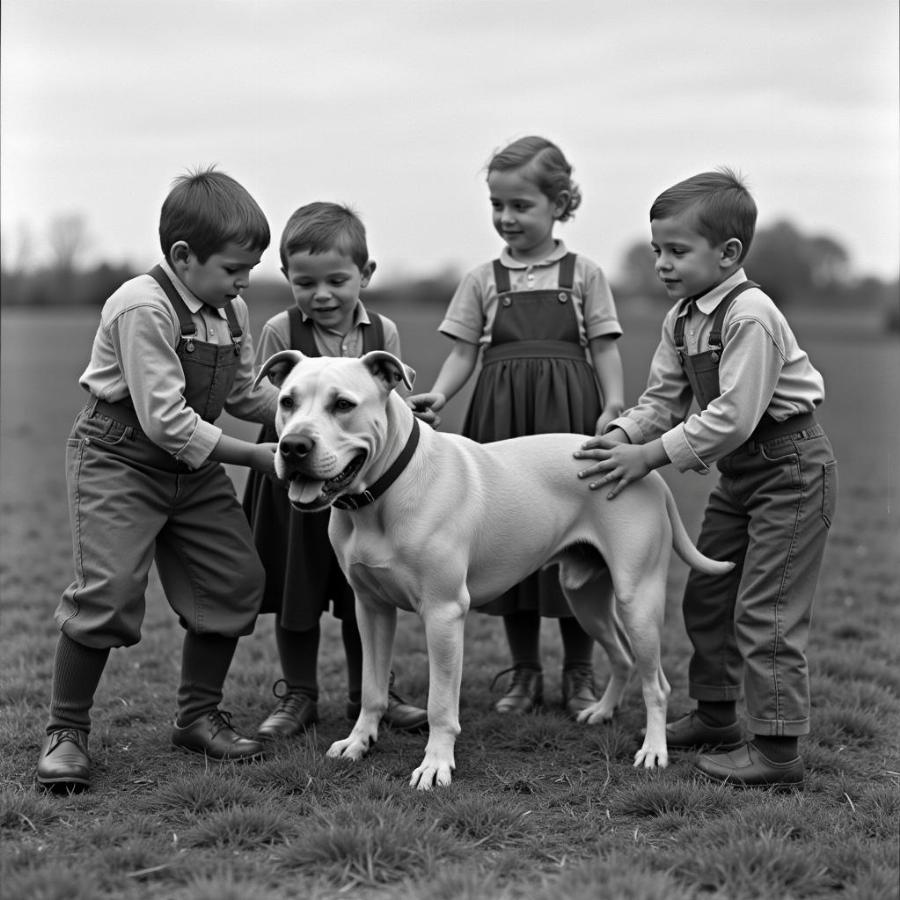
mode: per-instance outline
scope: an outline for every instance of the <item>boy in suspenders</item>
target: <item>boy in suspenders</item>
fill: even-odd
[[[668,745],[673,750],[704,749],[694,765],[708,779],[735,785],[783,788],[802,788],[804,769],[797,738],[809,732],[810,699],[806,651],[815,590],[836,501],[837,473],[832,447],[813,413],[824,397],[824,383],[773,301],[743,274],[742,262],[753,238],[757,206],[739,178],[727,169],[694,176],[664,191],[649,211],[657,274],[675,303],[665,319],[646,388],[636,405],[611,423],[604,436],[589,440],[576,456],[597,461],[579,474],[595,489],[607,486],[610,499],[653,469],[671,463],[681,471],[707,472],[714,461],[720,473],[707,505],[698,546],[705,555],[738,563],[732,572],[721,578],[690,572],[683,600],[684,621],[694,649],[689,668],[689,691],[698,708],[667,726]],[[746,742],[737,720],[736,701],[743,694],[750,737]],[[694,399],[700,412],[687,415]]]
[[[302,513],[291,508],[285,486],[263,475],[251,472],[242,501],[267,578],[261,613],[276,613],[275,635],[282,675],[272,689],[279,701],[257,730],[258,740],[290,739],[318,721],[319,689],[317,675],[321,614],[329,609],[340,620],[347,667],[347,717],[355,721],[359,713],[362,672],[362,647],[355,616],[355,597],[338,564],[328,536],[330,512]],[[391,319],[366,310],[359,296],[376,269],[369,257],[364,224],[351,209],[334,203],[314,202],[297,209],[287,221],[280,243],[282,270],[290,285],[296,305],[272,317],[263,327],[256,360],[259,365],[275,353],[292,347],[309,356],[358,356],[380,348],[401,357],[398,330]],[[427,725],[427,712],[404,702],[392,689],[383,723],[402,730],[419,730]],[[266,427],[260,437],[262,442],[278,440],[273,426]]]
[[[251,633],[262,596],[263,573],[245,517],[222,463],[240,464],[262,472],[274,473],[274,444],[252,444],[225,435],[214,423],[224,409],[239,418],[266,424],[274,419],[278,393],[268,384],[254,388],[253,352],[246,304],[240,296],[270,239],[264,215],[248,192],[226,174],[210,169],[178,178],[162,206],[159,230],[164,260],[149,273],[126,282],[104,304],[88,367],[79,379],[90,399],[76,419],[67,444],[66,467],[76,572],[55,613],[60,628],[47,729],[37,769],[37,783],[51,790],[79,790],[90,785],[90,708],[111,648],[132,645],[140,641],[148,574],[154,559],[167,599],[185,630],[172,745],[220,761],[244,761],[261,755],[261,743],[239,736],[220,707],[223,684],[240,635]]]

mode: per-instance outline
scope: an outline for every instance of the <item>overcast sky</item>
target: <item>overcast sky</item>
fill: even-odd
[[[786,216],[805,232],[832,236],[848,249],[857,272],[896,278],[900,265],[900,150],[898,142],[898,0],[628,0],[208,0],[3,0],[0,206],[4,259],[14,260],[26,230],[39,258],[51,219],[74,211],[85,215],[93,257],[148,266],[157,259],[158,210],[173,177],[191,167],[215,163],[248,187],[270,218],[274,242],[292,209],[316,199],[348,202],[362,213],[382,279],[444,267],[468,268],[496,255],[500,246],[491,226],[483,168],[492,151],[516,137],[535,132],[556,141],[571,160],[585,198],[576,218],[557,230],[572,248],[596,260],[614,276],[627,246],[648,239],[647,209],[657,193],[683,177],[727,163],[744,173],[758,201],[762,226]],[[277,275],[277,251],[269,249],[259,271]]]

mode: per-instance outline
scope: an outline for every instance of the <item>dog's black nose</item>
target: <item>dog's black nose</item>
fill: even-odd
[[[287,461],[304,457],[312,450],[314,443],[309,437],[295,434],[290,434],[282,437],[279,443],[279,452],[283,459]]]

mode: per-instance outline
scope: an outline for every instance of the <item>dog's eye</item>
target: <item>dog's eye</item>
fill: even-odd
[[[356,406],[353,402],[345,398],[338,398],[335,402],[335,408],[337,411],[344,412],[352,410]]]
[[[294,408],[294,401],[292,397],[288,395],[284,395],[279,400],[279,405],[281,409],[289,410]]]

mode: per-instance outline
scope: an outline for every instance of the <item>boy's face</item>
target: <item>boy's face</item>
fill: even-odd
[[[678,300],[708,291],[731,274],[737,266],[741,248],[740,241],[732,239],[715,246],[696,230],[691,214],[651,220],[651,245],[656,258],[655,269],[671,300]]]
[[[200,263],[195,255],[184,242],[178,242],[173,248],[171,256],[176,274],[197,298],[216,308],[221,308],[249,286],[251,270],[260,262],[262,251],[247,249],[232,243],[227,244],[223,249],[209,256],[205,263]]]
[[[566,199],[553,201],[541,191],[533,180],[529,179],[522,169],[507,171],[491,171],[487,179],[492,209],[492,219],[495,229],[508,246],[514,258],[527,261],[537,261],[546,257],[556,247],[552,231]]]
[[[324,252],[295,251],[287,257],[287,266],[281,270],[289,282],[294,299],[301,311],[321,327],[346,335],[353,323],[353,315],[361,289],[367,286],[376,266],[371,260],[360,270],[352,258],[338,249],[334,248]]]

